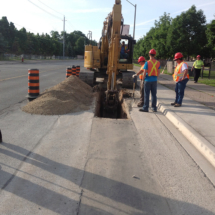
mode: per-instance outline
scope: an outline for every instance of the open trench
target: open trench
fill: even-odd
[[[106,88],[101,88],[97,91],[96,100],[95,117],[103,118],[120,119],[130,119],[128,108],[124,98],[129,96],[125,89],[119,89],[118,93],[116,95],[118,98],[118,104],[115,110],[113,111],[107,111],[105,108],[106,93],[105,95]]]

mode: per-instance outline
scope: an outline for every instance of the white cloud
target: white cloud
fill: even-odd
[[[157,18],[153,18],[155,19],[148,20],[144,22],[136,24],[136,26],[140,26],[145,25],[149,23],[159,19],[159,17]],[[215,4],[215,1],[212,2],[199,5],[195,6],[198,8],[201,7]],[[173,13],[170,14],[172,15],[173,14],[177,14],[188,10],[190,8],[187,8]],[[129,25],[132,27],[133,27],[133,25]]]
[[[196,6],[197,8],[202,7],[200,9],[205,6],[211,5],[215,4],[215,1],[212,2],[199,5]],[[189,8],[185,8],[187,9],[184,9],[170,14],[176,14],[187,11],[188,9],[189,11]]]
[[[135,30],[142,30],[149,29],[151,27],[148,27],[144,28],[138,28]]]
[[[147,24],[156,20],[157,19],[159,18],[153,18],[155,19],[148,20],[144,22],[136,24],[136,26],[146,25]],[[132,25],[129,26],[133,27],[133,23]]]

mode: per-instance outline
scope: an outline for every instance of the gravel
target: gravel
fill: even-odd
[[[59,84],[49,89],[44,92],[36,99],[26,105],[21,109],[24,111],[31,114],[48,115],[60,115],[77,112],[89,110],[91,106],[94,97],[93,90],[90,86],[85,83],[75,76],[71,76]]]

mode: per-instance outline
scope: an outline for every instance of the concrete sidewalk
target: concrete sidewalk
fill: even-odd
[[[158,85],[157,95],[158,101],[158,110],[160,110],[189,141],[211,164],[211,165],[215,167],[215,131],[214,133],[215,125],[215,88],[202,84],[196,84],[191,80],[188,82],[182,107],[176,108],[170,105],[175,99],[175,84],[170,75],[161,74],[158,80],[159,84]],[[139,68],[135,66],[134,70],[139,72]],[[215,180],[215,176],[211,176],[214,178],[211,180]]]
[[[175,84],[170,75],[161,74],[158,80],[161,85],[158,85],[158,107],[166,116],[182,133],[215,168],[215,136],[214,132],[215,126],[215,88],[213,87],[198,83],[196,84],[191,80],[189,81],[185,90],[185,96],[182,107],[176,108],[170,105],[171,102],[174,102],[175,96],[175,91],[171,91],[175,89]],[[164,86],[168,87],[169,89],[165,88]]]
[[[184,98],[182,107],[177,108],[173,107],[170,103],[174,101],[175,96],[175,92],[159,84],[158,85],[158,94],[157,92],[158,100],[158,108],[182,133],[200,152],[215,168],[215,135],[214,131],[215,125],[215,111],[187,97]]]
[[[206,106],[215,110],[215,87],[209,86],[204,84],[196,83],[191,79],[188,83],[185,92],[185,96],[190,98]],[[175,90],[175,83],[173,80],[171,75],[161,74],[158,80],[159,80],[159,83],[173,90]]]

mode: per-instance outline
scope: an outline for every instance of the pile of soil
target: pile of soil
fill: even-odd
[[[36,99],[24,106],[22,110],[28,113],[34,114],[47,115],[61,115],[69,113],[82,111],[89,110],[93,100],[94,95],[91,87],[85,83],[75,76],[70,76],[69,78],[57,85],[47,90],[43,93]]]

